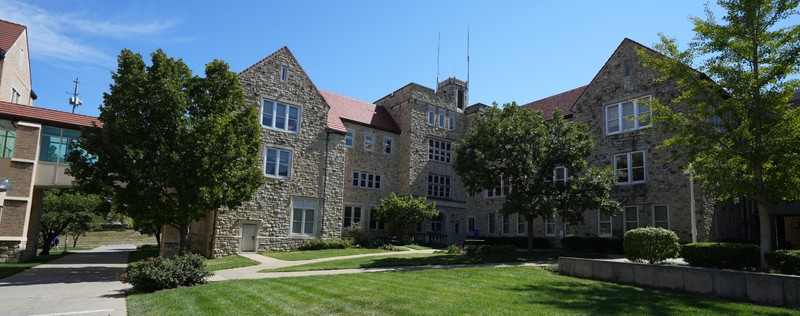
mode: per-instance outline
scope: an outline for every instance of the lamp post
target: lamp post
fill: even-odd
[[[695,172],[693,168],[692,163],[689,164],[684,173],[684,174],[688,175],[689,179],[690,187],[690,213],[691,227],[692,243],[697,242],[696,214],[695,202],[694,193],[694,178]]]

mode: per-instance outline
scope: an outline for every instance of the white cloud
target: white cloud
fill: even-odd
[[[21,1],[13,0],[0,0],[0,8],[3,8],[0,18],[27,26],[31,57],[53,62],[76,62],[110,67],[115,64],[115,56],[106,52],[100,46],[87,41],[87,38],[95,37],[128,38],[132,36],[148,35],[160,32],[173,26],[175,22],[163,21],[128,23],[124,21],[100,21],[73,13],[55,13]]]

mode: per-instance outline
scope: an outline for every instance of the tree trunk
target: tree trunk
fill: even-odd
[[[52,235],[44,234],[42,244],[42,250],[39,255],[43,256],[48,255],[50,255],[50,251],[53,239],[55,238],[55,235]]]
[[[527,224],[526,231],[526,232],[528,239],[528,252],[531,253],[534,251],[533,232],[533,226],[532,224],[534,217],[530,215],[525,215],[525,219]]]
[[[180,238],[179,249],[179,254],[177,255],[182,255],[188,253],[189,251],[189,244],[188,239],[189,229],[188,225],[181,225],[180,227],[176,227],[179,231]]]
[[[760,245],[760,264],[762,268],[767,268],[767,262],[766,264],[765,254],[771,250],[771,222],[768,210],[768,201],[765,193],[757,193],[756,200],[758,210]]]
[[[160,227],[154,230],[156,235],[155,236],[157,243],[158,249],[161,249],[161,229]]]
[[[81,235],[77,235],[73,236],[73,248],[77,248],[76,247],[78,239],[80,236]]]

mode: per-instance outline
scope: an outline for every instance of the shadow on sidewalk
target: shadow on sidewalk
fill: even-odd
[[[64,283],[74,283],[105,282],[116,281],[118,276],[125,271],[125,268],[107,267],[96,267],[43,268],[34,268],[0,280],[0,288],[13,286],[34,285]]]

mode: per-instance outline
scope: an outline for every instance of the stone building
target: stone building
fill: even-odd
[[[0,101],[26,105],[33,105],[33,101],[37,98],[32,89],[28,46],[27,27],[22,25],[7,21],[0,20]]]

